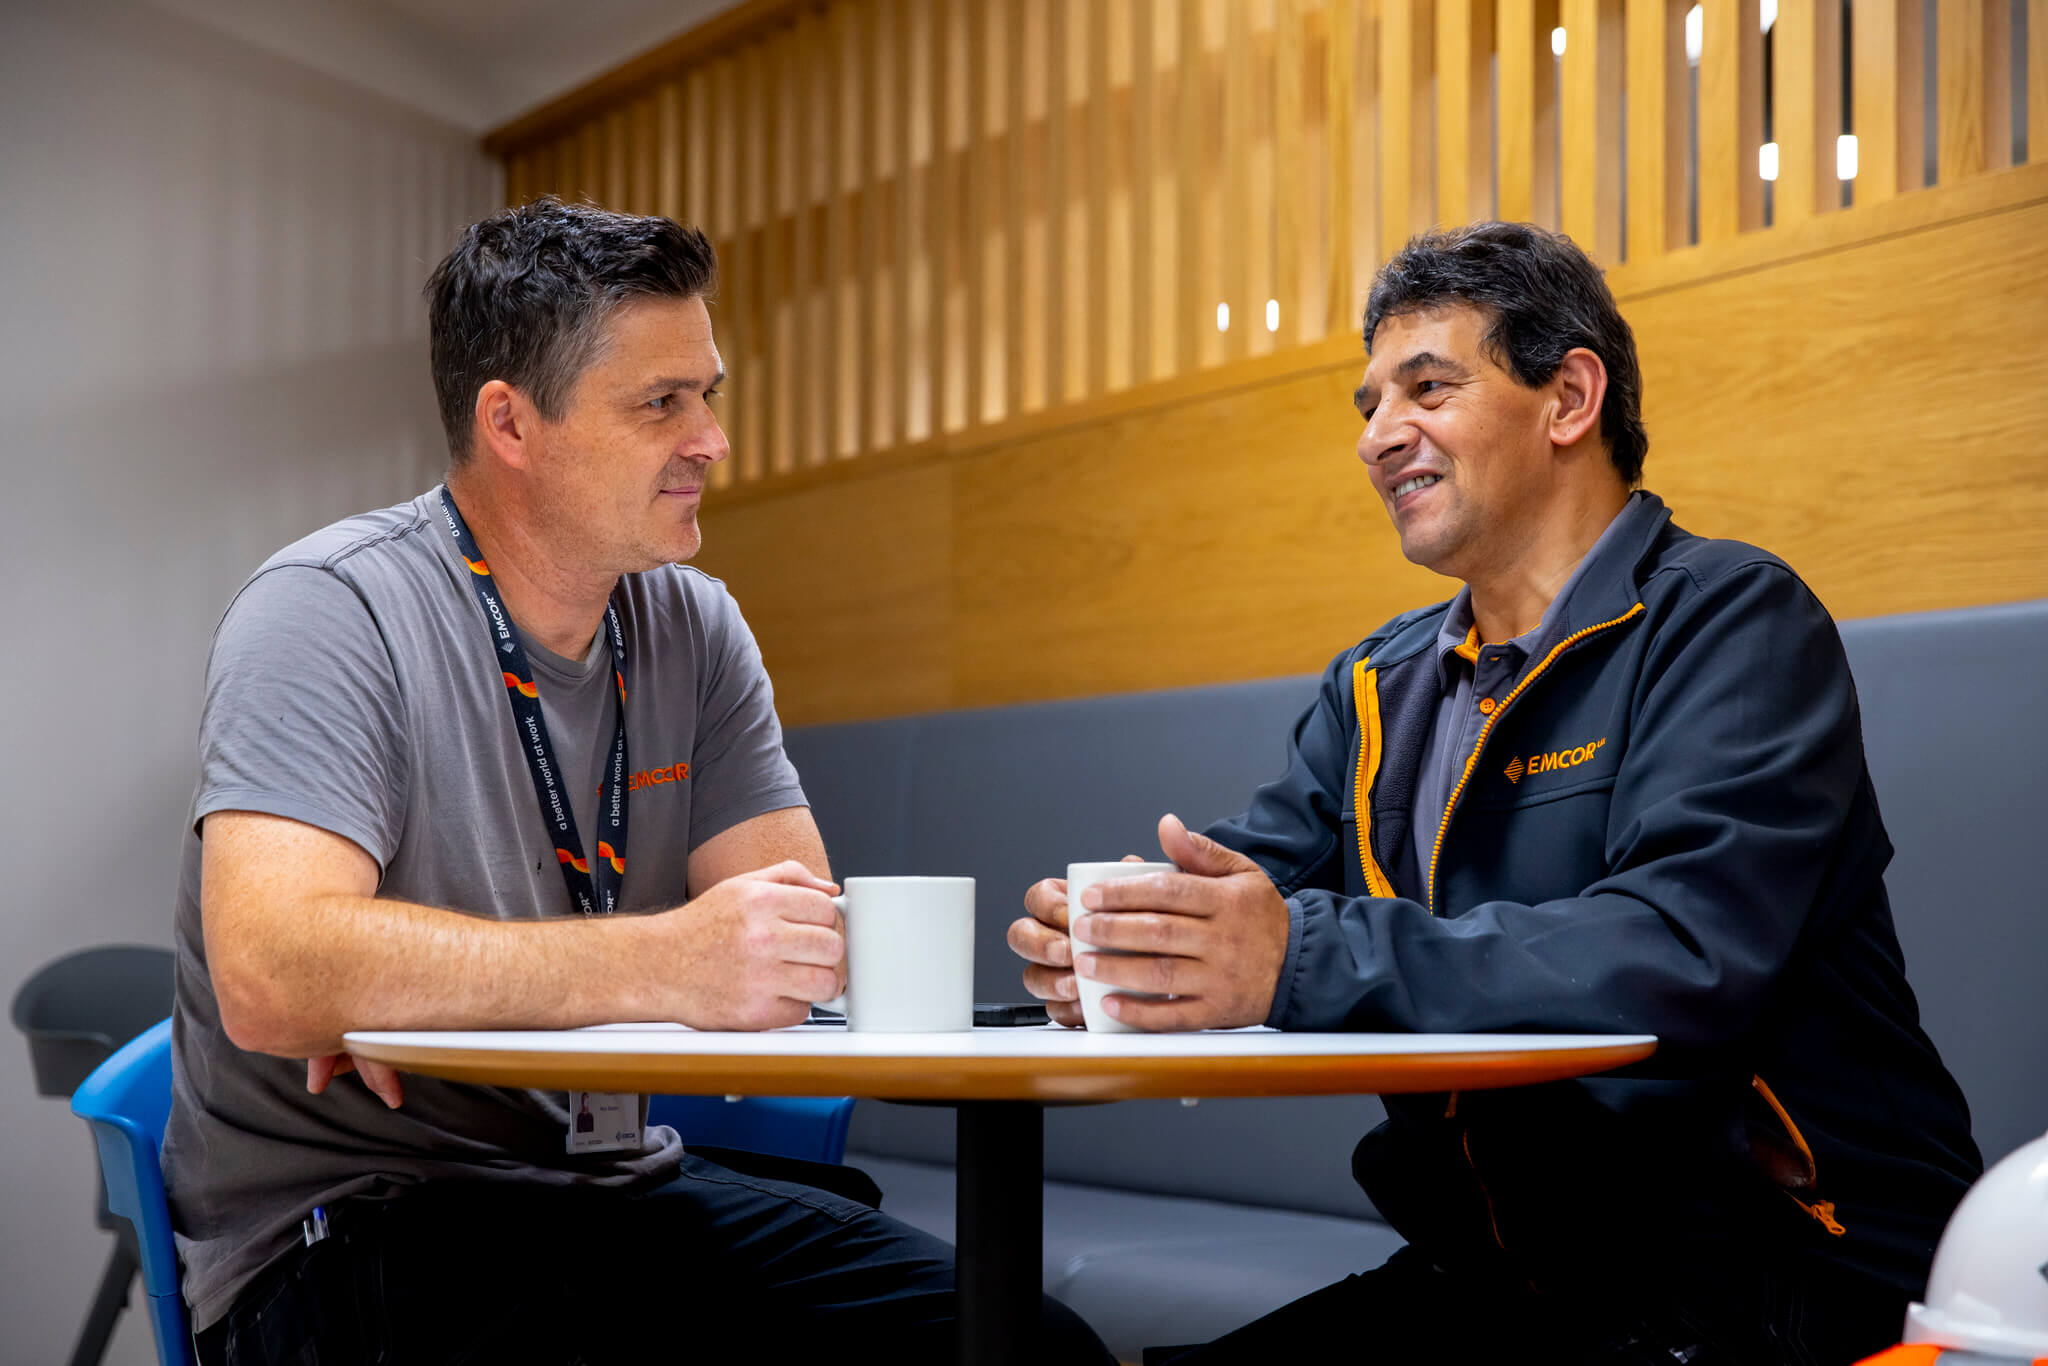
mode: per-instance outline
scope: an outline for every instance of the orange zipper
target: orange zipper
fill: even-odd
[[[1779,1120],[1814,1174],[1813,1181],[1818,1184],[1817,1164],[1809,1146],[1795,1122],[1760,1075],[1752,1075],[1752,1088],[1763,1098]],[[1835,1204],[1831,1201],[1806,1202],[1788,1190],[1784,1190],[1786,1196],[1820,1223],[1831,1236],[1843,1236],[1847,1230],[1834,1216]]]
[[[1367,670],[1368,659],[1362,659],[1354,665],[1353,678],[1355,709],[1359,719],[1361,748],[1355,783],[1355,820],[1358,842],[1358,854],[1368,894],[1377,897],[1390,897],[1394,895],[1391,883],[1377,863],[1371,851],[1371,790],[1380,765],[1381,729],[1375,670]]]
[[[1517,684],[1484,723],[1460,778],[1447,803],[1433,846],[1427,875],[1426,908],[1434,915],[1434,895],[1437,867],[1447,830],[1460,797],[1468,785],[1491,731],[1507,713],[1513,703],[1565,650],[1589,636],[1623,624],[1646,609],[1640,601],[1620,617],[1579,630],[1557,644],[1542,661]]]

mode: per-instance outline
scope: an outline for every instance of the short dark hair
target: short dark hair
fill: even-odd
[[[502,380],[525,393],[546,419],[560,420],[577,377],[595,359],[611,316],[620,305],[637,298],[709,298],[716,283],[716,254],[702,233],[666,218],[631,216],[546,196],[473,224],[428,279],[431,369],[452,460],[459,467],[470,458],[477,392],[489,380]]]
[[[1608,385],[1601,415],[1601,430],[1616,470],[1631,487],[1640,479],[1649,441],[1641,417],[1641,376],[1633,336],[1597,266],[1569,238],[1526,223],[1485,222],[1458,229],[1417,235],[1381,267],[1374,280],[1365,314],[1363,338],[1369,353],[1379,325],[1388,318],[1458,302],[1476,308],[1491,319],[1484,341],[1492,357],[1526,386],[1534,387],[1552,380],[1569,350],[1584,347],[1598,356],[1606,368]]]

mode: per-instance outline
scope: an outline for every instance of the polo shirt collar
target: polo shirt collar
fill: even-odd
[[[1669,516],[1659,498],[1643,490],[1636,490],[1577,564],[1534,628],[1506,642],[1486,644],[1489,650],[1513,649],[1525,660],[1557,633],[1551,629],[1583,615],[1573,610],[1582,583],[1592,580],[1586,598],[1607,598],[1599,589],[1620,580],[1627,583],[1633,605],[1633,569]],[[1479,645],[1469,585],[1462,585],[1446,611],[1433,647],[1441,690],[1450,691],[1458,676],[1450,661],[1457,656],[1476,666]]]

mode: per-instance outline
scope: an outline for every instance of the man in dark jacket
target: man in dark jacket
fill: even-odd
[[[1063,883],[1037,883],[1009,937],[1057,1019],[1078,1024],[1074,975],[1171,998],[1107,997],[1113,1015],[1148,1030],[1266,1025],[1295,1030],[1647,1032],[1661,1038],[1656,1057],[1622,1072],[1539,1088],[1388,1098],[1389,1121],[1359,1143],[1353,1170],[1381,1212],[1410,1242],[1385,1265],[1309,1296],[1185,1358],[1199,1363],[1284,1360],[1337,1341],[1373,1359],[1715,1362],[1845,1362],[1893,1341],[1948,1215],[1980,1167],[1963,1098],[1918,1022],[1881,876],[1891,852],[1865,766],[1855,691],[1833,620],[1797,575],[1765,550],[1687,534],[1639,483],[1646,446],[1634,341],[1596,267],[1568,240],[1525,225],[1490,224],[1416,239],[1380,271],[1367,307],[1359,453],[1412,561],[1464,582],[1452,601],[1399,616],[1335,659],[1290,741],[1287,771],[1204,836],[1165,816],[1160,844],[1183,872],[1110,882],[1089,891],[1093,945],[1137,956],[1097,955],[1067,940]]]

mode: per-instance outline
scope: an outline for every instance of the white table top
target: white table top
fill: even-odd
[[[1466,1055],[1504,1052],[1539,1052],[1657,1042],[1653,1035],[1304,1033],[1259,1028],[1167,1034],[1099,1034],[1053,1025],[1029,1027],[979,1027],[967,1033],[881,1033],[852,1031],[833,1023],[757,1032],[696,1031],[680,1024],[638,1023],[555,1031],[357,1031],[344,1036],[349,1044],[426,1047],[483,1051],[530,1051],[594,1056],[618,1053],[688,1055],[973,1058],[1161,1057]]]
[[[1386,1093],[1533,1084],[1623,1066],[1653,1053],[1657,1039],[1648,1035],[1442,1035],[1282,1032],[1260,1029],[1179,1034],[1095,1034],[1053,1026],[926,1034],[863,1033],[828,1024],[756,1033],[695,1031],[673,1024],[625,1024],[564,1031],[361,1031],[344,1036],[352,1052],[408,1070],[467,1081],[546,1087],[780,1094],[849,1094],[922,1099],[1111,1099],[1159,1096]]]

